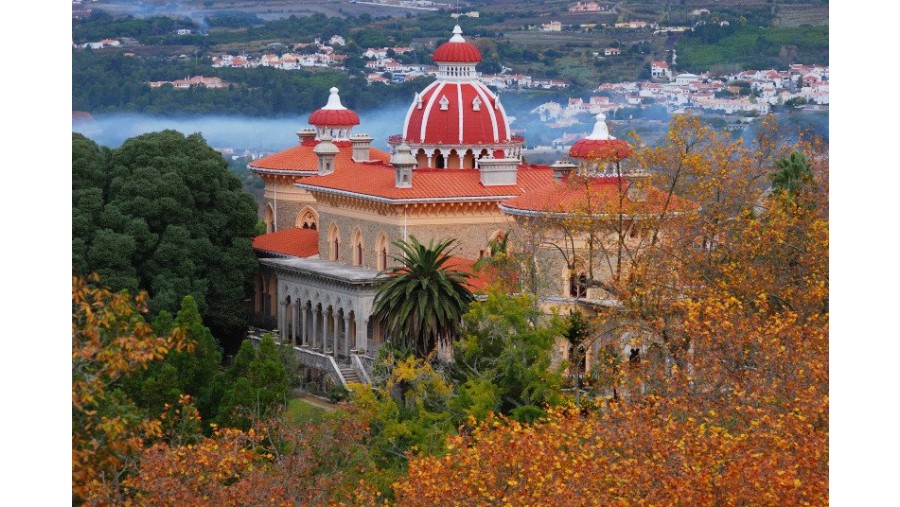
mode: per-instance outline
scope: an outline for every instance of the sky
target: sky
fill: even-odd
[[[10,23],[3,32],[11,65],[0,84],[0,96],[5,97],[3,144],[5,152],[4,219],[7,253],[2,276],[7,289],[0,293],[6,318],[6,363],[0,374],[5,388],[3,431],[7,435],[6,462],[15,464],[4,471],[6,488],[0,495],[8,504],[58,505],[70,501],[71,443],[70,346],[63,342],[67,327],[70,331],[71,236],[70,175],[71,131],[71,41],[68,2],[20,4],[10,7],[13,18],[42,19],[40,37],[33,31],[34,23]],[[896,46],[893,15],[875,16],[849,2],[836,2],[831,7],[831,221],[831,418],[831,505],[884,505],[887,498],[896,498],[896,456],[900,454],[895,406],[900,335],[890,318],[897,314],[894,296],[900,263],[890,239],[891,220],[900,217],[894,204],[900,179],[893,150],[898,144],[893,124],[900,110],[887,92],[898,73],[892,70],[889,49]],[[22,50],[31,55],[22,66]]]

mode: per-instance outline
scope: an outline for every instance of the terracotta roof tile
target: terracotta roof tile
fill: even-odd
[[[258,169],[281,170],[316,172],[318,165],[318,159],[313,150],[317,142],[299,144],[277,153],[264,157],[249,164],[251,168]],[[352,160],[352,147],[349,141],[335,141],[334,144],[339,148],[339,152],[335,159],[336,171],[360,165],[364,166],[368,164],[360,164]],[[370,158],[377,162],[388,162],[391,154],[376,148],[370,148]]]
[[[313,229],[290,228],[280,231],[261,235],[254,238],[252,244],[254,249],[266,252],[294,256],[302,258],[313,256],[318,254],[318,231]]]
[[[338,168],[334,173],[324,176],[312,176],[299,182],[303,187],[313,191],[341,191],[393,200],[466,199],[486,199],[520,195],[548,184],[552,181],[552,171],[549,167],[525,165],[519,167],[516,185],[487,186],[481,185],[479,169],[417,169],[413,171],[412,188],[396,188],[395,183],[395,173],[392,166],[377,164],[356,164],[352,167]]]
[[[577,176],[564,179],[518,197],[507,200],[501,203],[506,212],[514,214],[518,211],[546,213],[588,213],[600,215],[619,212],[619,177],[585,177]],[[631,200],[627,195],[629,181],[624,179],[622,189],[626,194],[622,207],[630,215],[656,213],[660,211],[665,201],[665,193],[653,187],[646,188],[646,198],[640,201]],[[668,206],[671,211],[684,211],[696,207],[693,202],[673,195]]]
[[[496,272],[488,267],[476,272],[474,268],[476,261],[462,257],[450,256],[445,267],[463,272],[472,276],[467,279],[467,284],[472,292],[478,292],[482,291],[491,283],[495,280]]]

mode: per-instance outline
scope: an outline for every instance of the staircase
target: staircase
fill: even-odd
[[[347,383],[353,382],[358,383],[362,383],[362,381],[357,374],[352,365],[348,364],[343,364],[339,363],[338,367],[344,379]]]

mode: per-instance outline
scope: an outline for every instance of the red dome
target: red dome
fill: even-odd
[[[310,116],[308,122],[312,125],[319,127],[351,127],[360,123],[359,118],[355,112],[344,107],[340,100],[338,87],[331,87],[327,104],[322,108],[313,112]]]
[[[435,81],[418,94],[409,109],[402,136],[406,142],[416,144],[472,145],[501,143],[512,140],[505,112],[492,92],[479,82],[457,82]]]
[[[569,156],[574,158],[589,159],[608,161],[618,161],[631,155],[632,149],[628,143],[619,139],[581,139],[572,146],[569,152]]]
[[[352,126],[360,124],[359,116],[351,110],[347,109],[320,109],[313,112],[309,118],[308,123],[315,126]]]
[[[457,42],[451,41],[443,44],[433,53],[433,62],[448,63],[479,63],[482,59],[480,52],[473,44],[466,42]]]

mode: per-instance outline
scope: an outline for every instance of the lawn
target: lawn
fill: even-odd
[[[289,401],[287,407],[286,416],[288,421],[298,424],[306,422],[321,420],[326,415],[326,410],[316,406],[302,399],[296,398]]]

